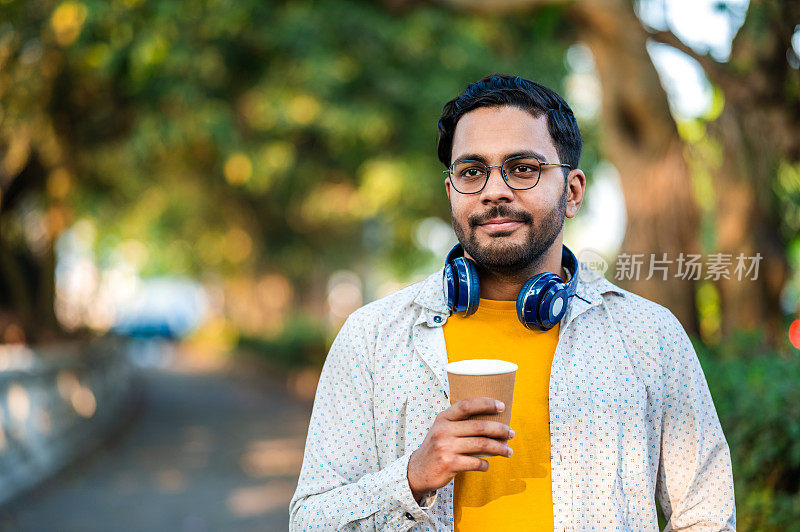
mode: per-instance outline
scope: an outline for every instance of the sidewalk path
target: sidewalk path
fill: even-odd
[[[0,514],[0,530],[48,531],[283,531],[288,529],[288,504],[297,484],[312,402],[297,400],[288,393],[283,381],[256,371],[238,369],[197,372],[174,364],[167,368],[142,370],[142,402],[133,423],[112,440]]]

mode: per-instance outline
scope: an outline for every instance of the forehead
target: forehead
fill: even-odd
[[[491,159],[502,158],[508,154],[527,151],[538,152],[551,161],[557,160],[556,150],[547,128],[546,117],[544,113],[537,118],[527,111],[511,106],[482,107],[464,114],[457,123],[454,134],[452,149],[452,160],[456,160],[466,154],[479,154]]]

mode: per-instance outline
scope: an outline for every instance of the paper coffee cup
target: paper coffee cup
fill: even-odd
[[[498,421],[505,424],[510,425],[515,378],[518,366],[513,363],[501,360],[491,359],[469,359],[448,363],[446,368],[448,374],[451,405],[467,398],[476,397],[490,397],[505,403],[505,408],[503,412],[492,414],[481,414],[473,415],[468,419],[478,419]],[[485,457],[494,455],[483,453],[470,453],[470,456]],[[501,443],[507,443],[508,439],[501,439]]]

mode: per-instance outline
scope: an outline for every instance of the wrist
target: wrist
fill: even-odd
[[[411,491],[414,499],[417,503],[421,503],[419,502],[430,493],[430,491],[425,489],[423,490],[414,490],[413,487]]]
[[[419,486],[415,484],[415,479],[412,473],[413,470],[412,465],[412,461],[410,458],[407,473],[407,480],[410,490],[415,501],[419,501],[429,490],[423,486]],[[413,452],[411,457],[413,460],[414,454]]]
[[[413,497],[415,501],[419,501],[421,499],[427,494],[431,491],[424,487],[419,487],[415,486],[411,479],[409,477],[409,487]]]

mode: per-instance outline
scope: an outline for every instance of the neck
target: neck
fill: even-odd
[[[480,282],[480,297],[486,299],[508,301],[517,299],[520,290],[527,280],[540,273],[549,272],[557,273],[565,283],[569,277],[562,265],[562,240],[558,239],[538,260],[527,267],[518,271],[507,273],[487,270],[476,264]]]

